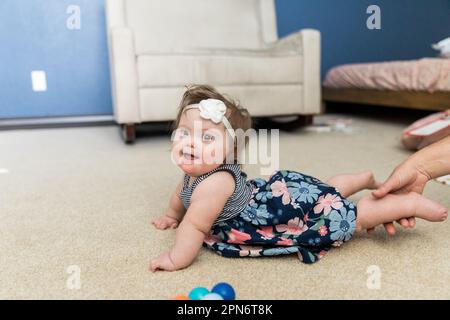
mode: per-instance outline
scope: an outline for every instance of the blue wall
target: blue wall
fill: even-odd
[[[0,0],[0,118],[21,117],[108,114],[112,113],[111,91],[110,87],[103,0]],[[302,0],[276,0],[279,33],[281,37],[304,27],[317,28],[322,32],[322,76],[330,67],[343,63],[417,58],[436,55],[429,45],[450,35],[450,0]],[[366,25],[366,9],[371,3],[381,7],[382,30],[367,30]],[[36,92],[32,90],[30,74],[32,70],[44,70],[47,75],[47,92]],[[81,9],[81,30],[68,30],[65,21],[71,15],[66,12],[68,5],[78,5]]]
[[[322,77],[330,67],[344,63],[377,61],[403,59],[412,59],[436,56],[436,52],[431,48],[431,44],[450,36],[450,0],[299,0],[277,0],[276,4],[278,20],[278,30],[280,37],[302,28],[315,28],[321,31],[322,37]],[[381,8],[381,30],[369,30],[366,26],[366,20],[370,15],[366,13],[367,6],[375,4]]]
[[[0,0],[0,118],[21,117],[102,114],[111,114],[112,108],[105,29],[104,5],[102,0]],[[36,92],[31,89],[31,70],[44,70],[47,76],[47,92]],[[66,26],[66,21],[71,15],[66,12],[69,5],[78,5],[81,9],[81,28],[77,30],[69,30]]]

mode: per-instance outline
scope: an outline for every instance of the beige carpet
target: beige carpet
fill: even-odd
[[[116,126],[78,128],[0,131],[0,299],[81,299],[167,299],[176,294],[186,294],[195,286],[210,287],[217,282],[226,281],[234,285],[239,299],[333,299],[450,298],[450,224],[419,221],[415,230],[401,231],[391,239],[379,227],[375,236],[358,235],[343,247],[331,251],[324,259],[313,265],[301,264],[295,256],[268,258],[226,259],[204,248],[191,268],[172,273],[150,273],[147,268],[149,259],[171,246],[176,231],[157,231],[148,224],[151,218],[163,213],[170,193],[180,175],[169,159],[169,139],[163,135],[141,137],[133,147],[121,143]],[[403,125],[397,122],[355,117],[352,134],[297,132],[281,133],[281,167],[296,170],[326,179],[337,173],[372,169],[378,178],[384,179],[392,169],[409,154],[399,147],[398,137]],[[424,194],[450,207],[450,188],[431,181]],[[68,268],[74,265],[81,269],[81,290],[67,289]],[[381,289],[369,289],[367,267],[377,265],[381,272]],[[249,167],[247,171],[251,177],[259,174],[258,167]]]

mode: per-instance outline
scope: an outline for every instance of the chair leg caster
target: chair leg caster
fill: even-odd
[[[134,142],[136,138],[136,125],[134,124],[123,124],[125,125],[121,125],[121,136],[125,143],[130,144]]]
[[[260,118],[255,121],[256,123],[255,127],[259,128],[272,129],[281,129],[287,131],[291,131],[313,124],[313,115],[299,115],[295,116],[290,116],[271,118]]]

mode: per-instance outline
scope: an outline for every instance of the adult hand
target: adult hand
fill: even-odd
[[[377,198],[381,198],[390,193],[401,193],[414,192],[422,194],[426,184],[431,178],[424,170],[419,168],[406,162],[396,168],[387,180],[376,190],[371,193]]]
[[[372,193],[374,197],[381,198],[388,193],[396,193],[413,192],[422,193],[427,182],[431,179],[445,175],[450,174],[450,135],[441,140],[422,149],[410,157],[396,168],[391,175],[377,190]],[[414,227],[415,223],[415,218],[409,218],[397,221],[404,227]],[[386,231],[390,234],[395,234],[395,229],[393,223],[384,224]],[[371,233],[373,229],[367,231]]]
[[[407,161],[398,166],[384,183],[376,190],[372,192],[372,195],[377,198],[381,198],[390,193],[403,193],[414,192],[422,194],[426,184],[430,180],[430,176],[423,170],[411,164]],[[397,221],[403,228],[414,228],[416,222],[414,216],[409,218],[404,218]],[[393,221],[390,223],[385,223],[384,227],[387,233],[391,235],[395,235],[396,231]],[[374,228],[366,230],[369,234],[373,232]]]

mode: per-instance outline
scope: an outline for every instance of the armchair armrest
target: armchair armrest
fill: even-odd
[[[302,52],[303,45],[302,44],[302,33],[303,32],[300,31],[293,33],[286,36],[272,43],[270,48],[273,53],[294,53],[301,54]]]
[[[320,68],[321,55],[320,32],[312,29],[304,29],[300,31],[300,35],[303,59],[303,69],[304,105],[302,114],[316,114],[321,112],[321,73]]]
[[[321,112],[321,88],[320,61],[321,57],[320,40],[320,32],[312,29],[304,29],[284,37],[270,44],[269,49],[272,54],[294,54],[302,56],[302,60],[303,98],[303,108],[300,113],[303,114],[316,114]]]
[[[136,60],[134,47],[133,32],[129,28],[123,27],[114,27],[109,30],[109,55],[111,78],[111,84],[113,97],[114,113],[116,121],[120,124],[129,124],[141,122],[140,118],[139,107],[138,80],[137,73]]]

